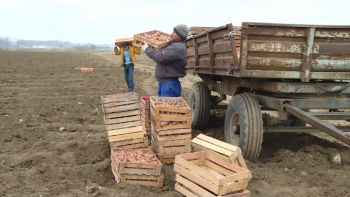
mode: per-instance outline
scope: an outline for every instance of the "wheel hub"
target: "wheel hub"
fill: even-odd
[[[237,112],[236,112],[232,114],[230,122],[230,133],[231,143],[234,145],[238,146],[239,144],[240,133],[239,132],[240,125],[239,124],[239,117]]]

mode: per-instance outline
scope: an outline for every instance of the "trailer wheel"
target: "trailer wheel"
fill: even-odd
[[[249,95],[245,94],[240,94],[233,97],[230,101],[226,112],[225,119],[224,131],[225,137],[225,141],[232,144],[240,147],[242,151],[244,158],[250,161],[255,161],[258,157],[260,153],[261,148],[263,139],[263,122],[259,104],[257,100]]]
[[[302,120],[290,114],[289,115],[287,120],[284,120],[280,123],[284,126],[290,126],[301,127],[305,127],[307,123]],[[309,112],[309,109],[302,109],[303,111],[308,112]]]
[[[206,127],[208,123],[209,119],[210,111],[210,93],[208,88],[205,84],[204,82],[198,82],[194,83],[189,94],[187,103],[191,109],[192,127],[194,129],[202,129]]]

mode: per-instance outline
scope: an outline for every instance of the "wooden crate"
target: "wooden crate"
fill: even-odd
[[[227,143],[205,135],[203,134],[199,134],[196,138],[192,139],[192,147],[194,151],[208,151],[226,161],[239,165],[239,166],[247,169],[247,167],[240,148],[236,146]]]
[[[150,150],[150,149],[147,148],[143,149],[136,149],[132,150],[128,149],[111,149],[111,160],[113,160],[114,161],[116,165],[116,169],[115,170],[120,174],[128,174],[149,175],[161,175],[162,163],[158,160],[156,155]],[[151,155],[156,159],[155,163],[146,163],[146,161],[131,162],[123,161],[118,157],[118,153],[122,152],[124,151],[128,151],[126,152],[131,154],[130,155],[134,152],[141,152],[138,154],[142,154],[147,155],[145,154]]]
[[[152,123],[156,129],[160,131],[162,130],[177,129],[187,129],[191,128],[192,121],[191,117],[182,116],[174,117],[156,117],[151,111],[151,125],[152,127]]]
[[[120,38],[115,40],[115,44],[120,47],[122,47],[124,42],[128,42],[131,46],[133,40],[135,39],[133,37],[129,37],[127,38]]]
[[[112,130],[125,128],[139,126],[141,125],[141,117],[139,109],[138,97],[138,93],[121,93],[123,94],[106,95],[101,97],[102,105],[102,109],[104,113],[104,118],[106,130]]]
[[[171,39],[169,34],[157,30],[153,30],[151,31],[135,34],[134,37],[133,37],[137,45],[137,41],[141,43],[142,43],[145,41],[146,41],[148,45],[156,49],[160,49],[165,47],[168,46]],[[149,36],[153,38],[157,37],[156,34],[158,34],[161,36],[168,38],[168,40],[166,41],[160,41],[158,42],[150,40],[150,39],[146,37]]]
[[[134,139],[143,138],[144,136],[142,126],[139,126],[135,127],[127,128],[123,129],[111,130],[107,131],[108,139],[109,142],[114,142],[121,141],[129,139]]]
[[[185,100],[181,97],[163,97],[151,96],[150,99],[150,105],[151,115],[152,115],[157,118],[169,118],[186,117],[190,117],[190,109]],[[158,98],[159,99],[160,99],[168,101],[173,100],[184,103],[185,106],[182,108],[170,107],[169,105],[168,107],[162,106],[158,106],[156,103]]]
[[[114,149],[134,149],[145,148],[149,146],[149,142],[148,137],[141,137],[143,138],[129,139],[118,141],[114,141],[110,142],[110,147]]]
[[[210,191],[217,195],[222,195],[241,190],[246,188],[251,177],[250,171],[237,165],[233,164],[222,159],[209,152],[202,151],[196,152],[177,155],[175,159],[174,169],[177,173],[191,181]]]
[[[121,183],[119,182],[130,184],[137,184],[154,187],[162,187],[164,178],[163,174],[159,175],[138,175],[124,174],[120,174],[114,169],[116,169],[116,165],[115,162],[112,161],[111,165],[112,171],[113,174],[117,183]]]
[[[156,153],[156,154],[158,158],[162,164],[173,164],[175,161],[175,156],[179,154],[160,154]]]
[[[178,174],[176,174],[175,178],[176,182],[175,186],[175,190],[187,197],[250,197],[250,191],[246,190],[247,189],[240,190],[236,192],[228,194],[218,196],[200,186],[186,178]]]
[[[191,140],[190,138],[186,139],[170,140],[158,141],[152,134],[151,136],[151,142],[152,146],[156,153],[161,154],[178,154],[187,153],[191,152]]]
[[[191,128],[187,129],[166,129],[168,130],[158,129],[156,128],[154,123],[151,123],[151,132],[154,138],[158,141],[174,140],[187,139],[191,139],[192,137],[192,130]]]

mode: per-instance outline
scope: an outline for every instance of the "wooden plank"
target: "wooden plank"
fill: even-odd
[[[210,143],[197,138],[194,138],[192,141],[192,143],[194,143],[207,148],[222,154],[228,157],[232,155],[230,154],[234,153],[231,151],[216,145],[217,144]]]
[[[240,190],[245,189],[248,185],[249,180],[242,180],[244,181],[235,182],[231,184],[226,185],[219,188],[219,192],[216,194],[221,195],[228,194],[228,193]]]
[[[138,101],[124,101],[122,102],[112,102],[103,104],[104,108],[107,108],[119,106],[128,105],[138,103]]]
[[[141,121],[141,119],[140,115],[135,115],[137,116],[132,116],[120,118],[109,119],[105,119],[105,124],[108,125],[121,123],[130,122],[137,121]]]
[[[210,173],[211,174],[220,180],[221,179],[225,178],[225,176],[223,176],[223,175],[219,173],[215,170],[206,166],[198,166],[201,168],[207,171],[207,173]]]
[[[246,169],[248,169],[248,168],[244,159],[242,155],[239,155],[236,160],[239,166],[242,167]]]
[[[104,104],[112,102],[119,102],[134,101],[138,101],[139,97],[137,93],[122,93],[124,94],[107,95],[101,96],[101,100]],[[123,96],[124,95],[126,96]]]
[[[144,137],[144,133],[142,132],[140,133],[134,133],[121,135],[113,136],[108,137],[109,142],[118,141],[120,141],[128,139],[142,138]]]
[[[218,172],[226,176],[229,176],[235,174],[235,172],[226,168],[221,167],[221,166],[216,164],[213,162],[209,160],[205,160],[204,165],[205,166],[209,167],[210,168],[214,169]]]
[[[187,187],[188,188],[190,188],[193,193],[198,194],[200,195],[198,196],[214,197],[216,196],[207,191],[203,188],[192,182],[178,174],[176,174],[175,180],[179,183]]]
[[[104,115],[105,117],[105,119],[114,118],[124,117],[136,115],[140,115],[140,111],[138,110],[133,110],[131,111],[119,112],[113,113],[109,113]]]
[[[226,156],[220,154],[214,151],[204,147],[197,144],[192,143],[192,147],[194,151],[194,152],[203,151],[209,152],[222,159],[226,161],[231,162],[231,160]]]
[[[135,109],[139,110],[139,105],[138,103],[134,103],[134,104],[125,105],[121,106],[117,106],[108,108],[104,108],[104,113],[108,113],[119,112],[128,111],[135,110]]]
[[[199,134],[196,138],[204,141],[208,143],[210,143],[220,147],[223,149],[225,149],[235,153],[237,155],[241,154],[242,153],[240,148],[238,147],[216,139],[202,134]],[[228,153],[225,155],[230,156]],[[226,153],[221,153],[224,154]],[[233,157],[232,159],[234,159]]]
[[[201,197],[197,195],[195,194],[194,194],[180,185],[180,183],[175,183],[175,191],[177,191],[187,197]]]
[[[107,135],[110,136],[118,135],[123,134],[132,133],[136,133],[142,131],[142,126],[136,126],[138,127],[133,127],[120,129],[116,130],[111,130],[107,131]]]
[[[140,121],[136,121],[132,122],[124,123],[109,125],[106,125],[106,129],[107,131],[112,130],[123,129],[132,127],[136,127],[141,126],[141,119]]]

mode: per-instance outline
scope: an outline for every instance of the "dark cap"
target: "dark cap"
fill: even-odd
[[[124,46],[129,46],[129,43],[127,42],[123,42],[123,46],[126,47]]]

